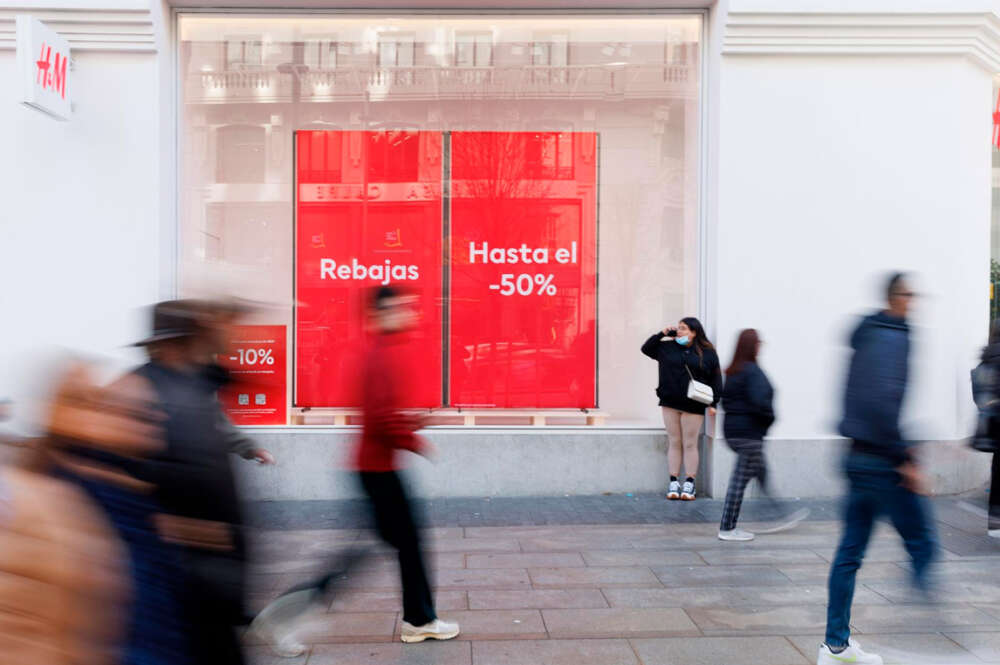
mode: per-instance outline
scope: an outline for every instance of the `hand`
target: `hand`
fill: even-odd
[[[912,462],[907,462],[896,469],[901,477],[900,485],[906,489],[916,494],[925,495],[930,495],[930,484],[925,474]]]
[[[669,336],[670,332],[676,332],[677,328],[676,326],[668,326],[664,328],[662,332],[664,336]]]
[[[251,459],[256,461],[262,465],[275,465],[275,459],[271,453],[264,449],[254,449],[251,454]]]
[[[708,415],[713,417],[717,415],[717,409],[714,407],[708,407],[707,411]]]

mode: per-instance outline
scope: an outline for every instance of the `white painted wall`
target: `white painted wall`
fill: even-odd
[[[720,73],[718,203],[714,269],[709,278],[724,355],[729,355],[739,329],[757,326],[766,342],[761,362],[776,383],[779,420],[771,435],[777,439],[824,439],[836,434],[846,356],[846,337],[859,314],[877,306],[884,272],[892,269],[913,270],[921,297],[914,319],[913,389],[904,415],[913,437],[946,441],[967,436],[972,407],[968,375],[987,331],[990,230],[989,189],[990,167],[989,134],[990,75],[970,61],[954,57],[724,56]]]
[[[136,340],[149,325],[138,308],[156,300],[159,277],[158,219],[159,138],[157,58],[152,54],[75,52],[74,117],[61,123],[17,103],[15,51],[0,51],[0,125],[3,129],[0,181],[4,184],[0,216],[0,307],[3,317],[0,340],[0,395],[22,401],[33,383],[38,357],[57,346],[125,359],[140,357],[122,346]]]

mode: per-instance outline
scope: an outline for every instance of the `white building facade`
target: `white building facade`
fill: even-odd
[[[0,11],[0,119],[6,127],[0,255],[5,323],[0,346],[0,397],[11,396],[23,418],[38,380],[38,349],[69,348],[126,365],[142,359],[125,346],[145,334],[147,305],[161,299],[229,293],[262,304],[249,323],[280,331],[274,370],[281,422],[247,427],[280,459],[276,468],[241,469],[250,496],[266,500],[344,497],[354,489],[333,473],[358,430],[349,399],[338,393],[355,291],[323,291],[350,254],[335,254],[359,227],[378,236],[377,249],[358,248],[355,255],[410,263],[432,277],[426,286],[431,346],[425,339],[432,424],[425,432],[442,450],[438,464],[413,463],[420,491],[432,497],[656,491],[667,484],[665,439],[655,395],[656,366],[638,351],[647,336],[687,315],[701,318],[725,365],[741,328],[757,327],[766,343],[760,361],[776,386],[778,419],[767,446],[776,490],[785,496],[829,496],[841,491],[836,462],[845,442],[836,434],[849,330],[858,315],[877,307],[882,278],[890,270],[912,271],[920,298],[914,318],[912,376],[903,425],[923,446],[940,493],[977,489],[988,478],[988,460],[964,446],[975,420],[968,375],[987,336],[991,312],[993,221],[1000,213],[1000,159],[994,125],[1000,69],[1000,5],[981,0],[720,0],[716,2],[517,2],[500,14],[459,2],[351,3],[311,0],[294,12],[275,2],[96,0],[63,3],[30,0]],[[22,73],[16,57],[15,16],[31,14],[68,40],[72,54],[71,118],[62,122],[20,103]],[[487,286],[466,253],[468,243],[532,243],[566,250],[564,266],[511,268],[511,297]],[[707,420],[699,478],[703,494],[723,495],[732,460],[715,419]],[[485,148],[499,142],[520,156],[497,165]],[[305,263],[328,253],[329,274],[312,275]],[[501,185],[475,189],[498,174]]]

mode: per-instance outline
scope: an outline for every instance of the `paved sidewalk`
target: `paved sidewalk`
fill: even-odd
[[[307,634],[311,652],[297,659],[277,659],[263,646],[250,646],[251,664],[374,665],[397,663],[436,665],[788,665],[813,663],[825,624],[826,578],[839,533],[835,501],[795,502],[794,508],[808,503],[818,517],[787,533],[760,537],[751,543],[722,543],[715,538],[721,502],[701,499],[689,505],[657,498],[611,496],[546,499],[441,500],[424,504],[431,527],[426,537],[440,615],[460,622],[464,633],[453,642],[404,645],[398,641],[400,600],[396,562],[386,550],[378,549],[369,566],[345,581],[345,590],[333,600],[330,612],[317,617]],[[852,631],[867,649],[881,654],[887,663],[930,664],[1000,663],[1000,542],[986,537],[982,496],[934,500],[943,550],[935,574],[941,585],[941,605],[917,604],[907,582],[907,557],[896,535],[882,525],[871,545],[856,592]],[[375,542],[352,502],[255,505],[260,530],[254,538],[253,601],[255,610],[280,591],[322,569],[325,556],[349,543]],[[758,519],[761,508],[751,500],[746,511],[748,520]]]

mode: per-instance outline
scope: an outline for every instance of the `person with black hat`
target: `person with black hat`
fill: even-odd
[[[218,385],[206,378],[203,352],[207,334],[204,305],[188,301],[167,301],[153,307],[153,333],[139,343],[147,352],[150,361],[131,374],[146,383],[164,417],[165,451],[140,465],[139,477],[153,484],[164,511],[155,521],[161,538],[182,548],[186,582],[183,603],[189,622],[191,644],[196,663],[219,665],[243,663],[243,658],[235,627],[244,622],[245,549],[242,517],[235,480],[228,458],[233,448],[233,431],[215,396]],[[270,462],[270,455],[250,447],[244,456]]]

